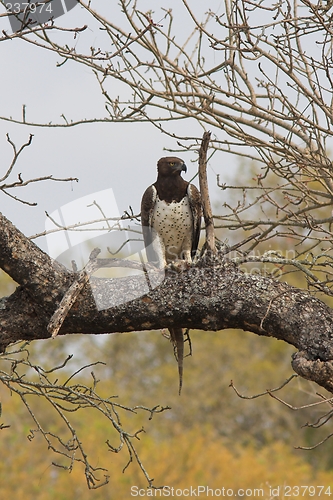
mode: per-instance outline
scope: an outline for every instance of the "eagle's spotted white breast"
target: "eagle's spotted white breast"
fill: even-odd
[[[186,196],[179,202],[174,202],[168,203],[157,196],[154,209],[152,216],[152,227],[154,231],[153,246],[155,251],[158,255],[161,267],[176,259],[183,259],[191,263],[192,231],[193,233],[193,220],[188,197]]]
[[[186,170],[186,166],[181,159],[174,157],[166,157],[159,160],[157,166],[158,174],[156,182],[148,187],[143,194],[141,205],[141,218],[143,237],[148,261],[162,268],[173,261],[178,260],[184,260],[189,264],[196,255],[199,240],[202,211],[199,191],[194,185],[187,182],[181,177],[181,172]]]

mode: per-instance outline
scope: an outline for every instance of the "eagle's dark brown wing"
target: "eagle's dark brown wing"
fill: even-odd
[[[157,194],[156,188],[152,185],[146,189],[143,195],[141,203],[141,221],[144,243],[146,249],[147,259],[150,262],[154,262],[158,261],[158,257],[153,249],[152,243],[154,236],[152,226],[152,218],[156,200]]]

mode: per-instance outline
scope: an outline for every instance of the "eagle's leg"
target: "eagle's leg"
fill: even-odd
[[[183,329],[181,328],[170,328],[169,330],[171,338],[171,340],[176,349],[179,377],[179,396],[181,393],[183,377],[183,370],[184,348],[184,342]]]

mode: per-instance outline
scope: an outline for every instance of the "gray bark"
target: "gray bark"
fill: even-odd
[[[153,289],[147,290],[146,274],[130,277],[109,279],[91,278],[70,310],[58,334],[91,333],[97,334],[149,330],[177,327],[214,331],[232,328],[242,329],[260,335],[277,338],[295,346],[297,350],[293,356],[292,365],[297,374],[314,381],[333,393],[333,313],[330,307],[307,292],[270,278],[245,274],[236,266],[219,255],[207,255],[196,264],[181,273],[167,267],[160,284]],[[0,214],[0,267],[20,285],[11,296],[0,299],[0,347],[2,351],[11,343],[19,340],[50,339],[47,326],[58,305],[70,286],[77,278],[77,274],[69,271],[51,259]],[[162,278],[159,270],[150,272],[150,277]]]

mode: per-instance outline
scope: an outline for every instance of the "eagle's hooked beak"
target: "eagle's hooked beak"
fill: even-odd
[[[179,161],[175,162],[171,161],[173,162],[169,162],[169,166],[175,171],[173,172],[180,172],[185,171],[185,173],[187,172],[187,168],[185,163],[183,161],[182,163]]]

